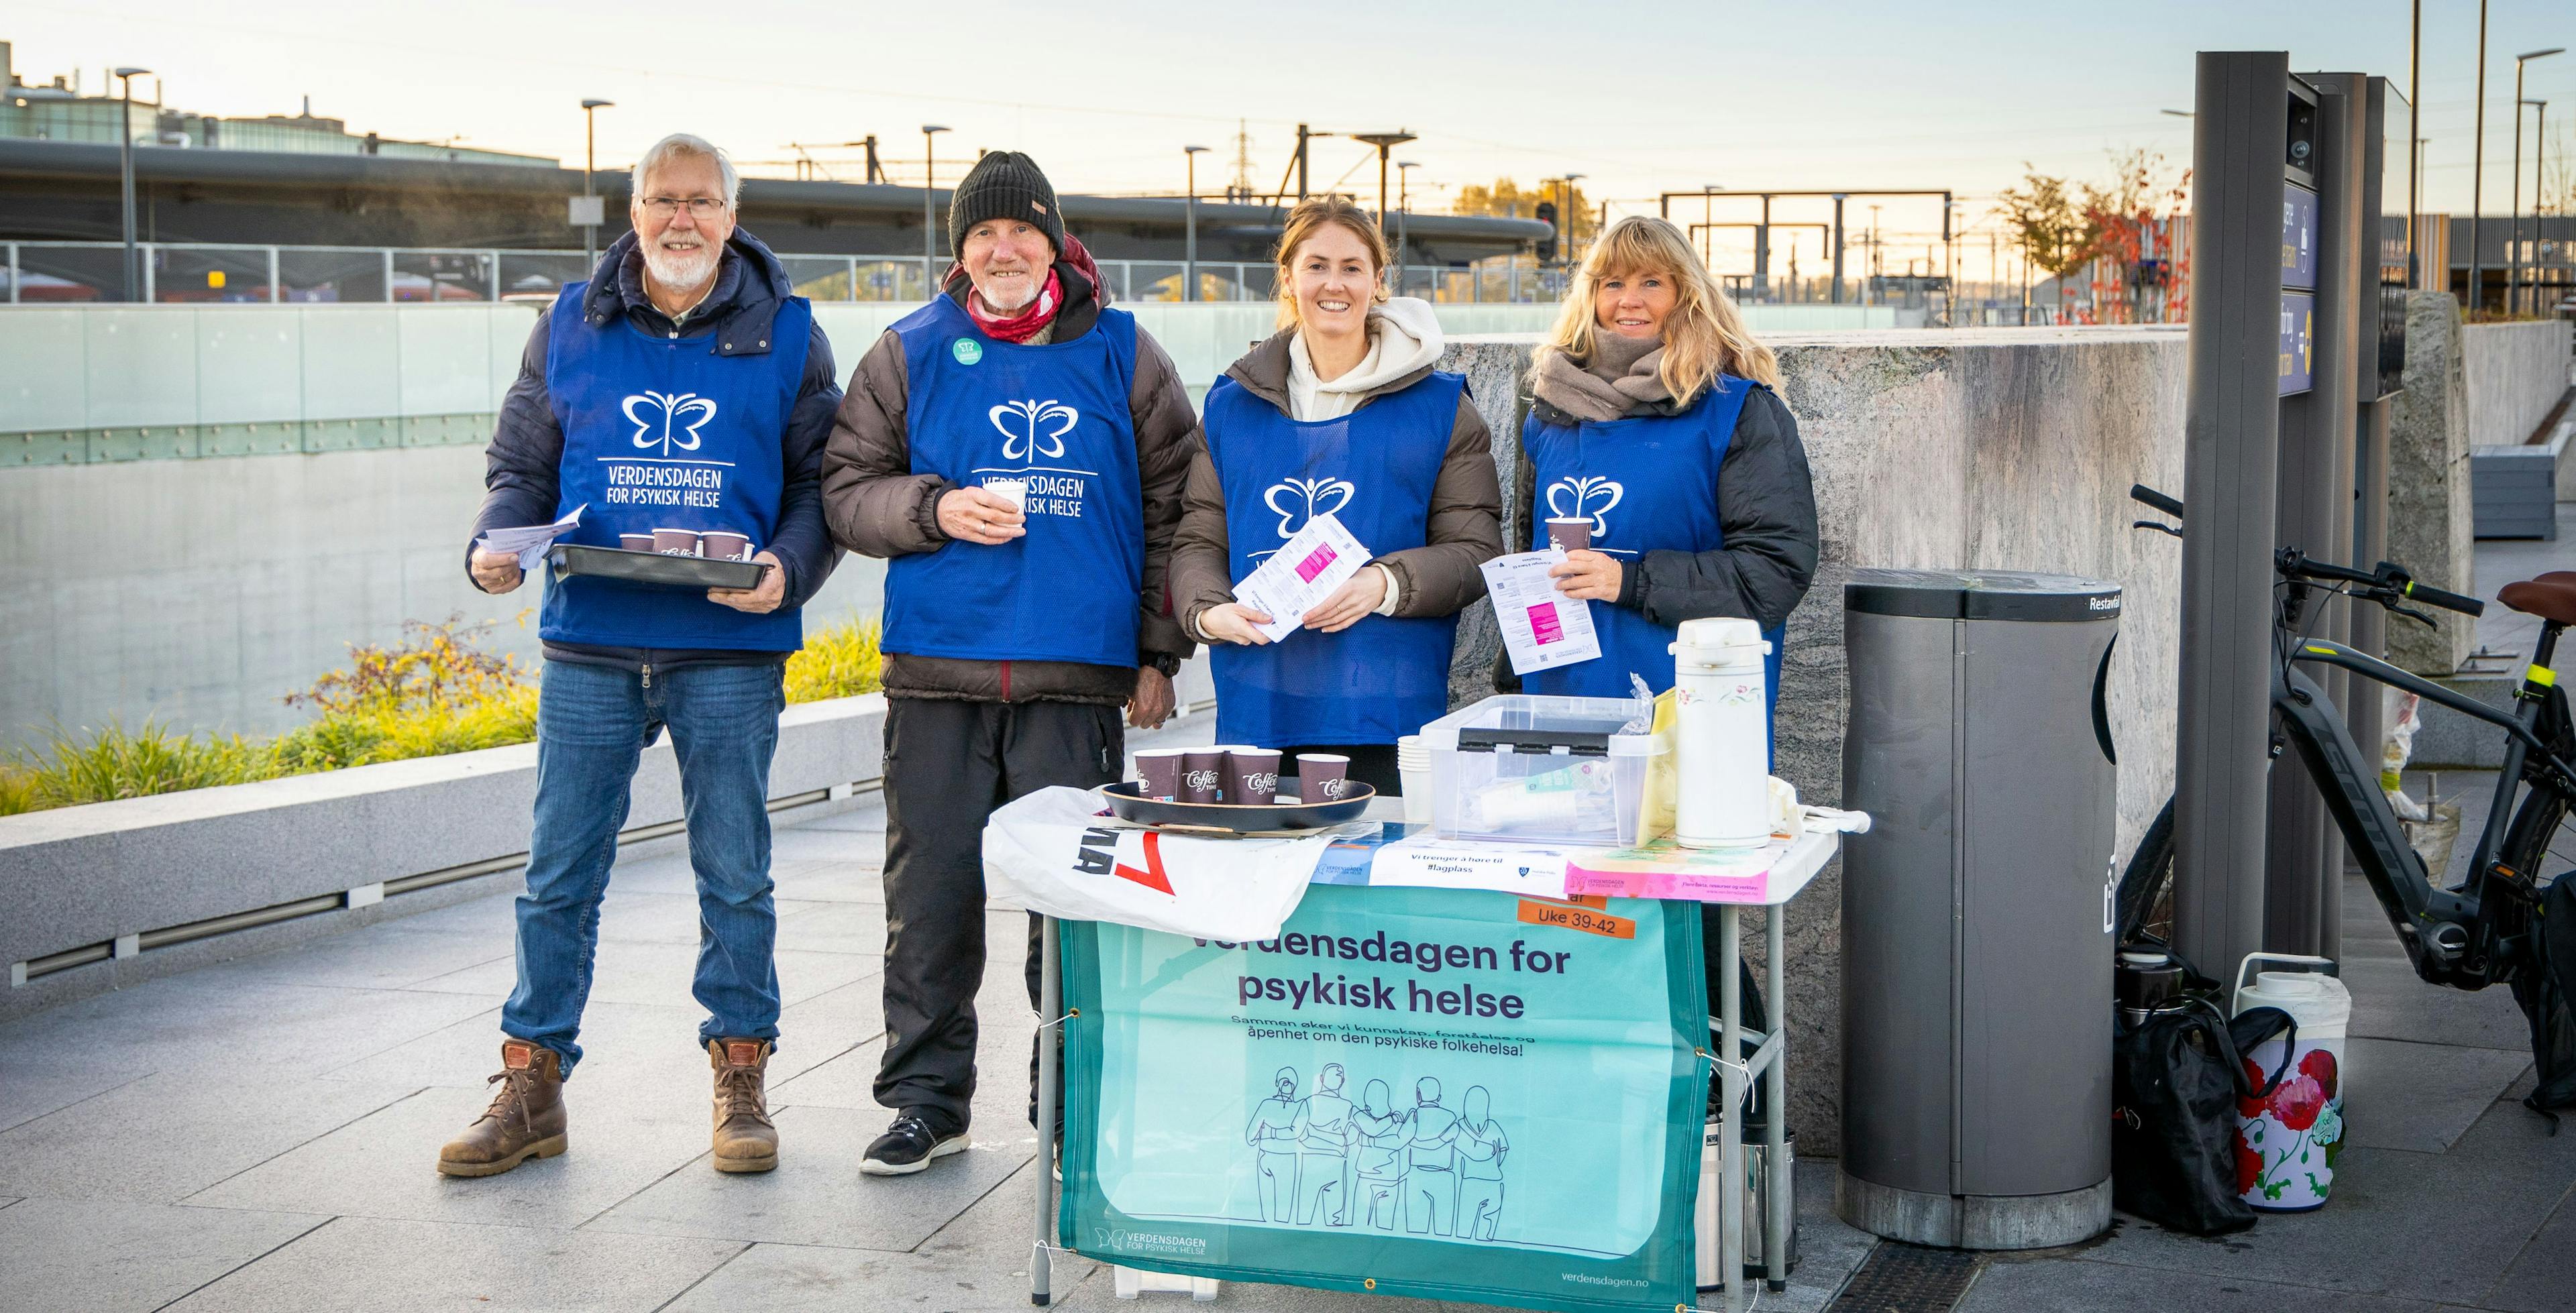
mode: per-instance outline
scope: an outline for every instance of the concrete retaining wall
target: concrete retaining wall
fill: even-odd
[[[1842,586],[1856,566],[2056,570],[2119,580],[2127,590],[2121,637],[2114,660],[2109,702],[2119,756],[2120,855],[2124,857],[2171,789],[2178,640],[2180,543],[2128,527],[2143,513],[2125,495],[2133,482],[2181,494],[2186,344],[2179,330],[2104,328],[1778,336],[1786,401],[1798,419],[1813,473],[1825,550],[1816,583],[1789,621],[1778,726],[1779,772],[1813,802],[1840,800],[1847,686],[1842,639]],[[1836,867],[1790,908],[1787,933],[1793,1120],[1806,1153],[1838,1152],[1841,885]],[[1476,403],[1496,432],[1498,461],[1508,476],[1519,423],[1513,381],[1526,366],[1531,337],[1456,342],[1443,366],[1468,372]],[[1746,950],[1761,960],[1758,935]]]
[[[13,986],[0,992],[0,1019],[219,958],[274,947],[282,938],[334,933],[351,922],[436,904],[428,894],[396,894],[397,908],[383,903],[385,882],[505,860],[526,851],[535,789],[536,747],[517,746],[0,818],[0,962],[11,964]],[[836,791],[880,778],[884,699],[869,695],[790,707],[784,715],[770,784],[773,800]],[[146,948],[157,932],[303,900],[340,896],[342,907],[283,924],[254,939],[225,935],[170,949]],[[629,829],[665,825],[682,817],[677,769],[667,735],[645,752],[634,785]],[[29,962],[100,944],[112,944],[116,957],[26,979]],[[512,866],[493,873],[515,881]]]
[[[2462,330],[2462,357],[2470,440],[2473,445],[2518,445],[2527,442],[2569,387],[2570,324],[2560,320],[2466,325]]]
[[[405,620],[494,620],[496,649],[534,660],[536,585],[497,598],[474,590],[463,570],[464,539],[482,496],[484,456],[477,447],[445,446],[225,459],[44,466],[0,472],[0,746],[41,738],[45,728],[154,720],[189,728],[265,734],[305,719],[278,700],[347,661],[347,644],[393,642]],[[808,626],[878,612],[883,563],[852,557],[806,609]]]

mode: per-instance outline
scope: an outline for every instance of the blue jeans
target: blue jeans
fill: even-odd
[[[781,665],[693,666],[654,672],[649,685],[634,671],[548,660],[544,663],[538,719],[538,783],[525,894],[517,899],[517,985],[503,1009],[503,1032],[556,1051],[567,1076],[579,1060],[578,1025],[592,983],[600,904],[610,875],[641,752],[667,724],[679,765],[690,856],[699,898],[701,933],[693,993],[710,1014],[698,1031],[699,1045],[718,1037],[775,1039],[781,998],[774,966],[775,921],[767,792],[784,692]]]

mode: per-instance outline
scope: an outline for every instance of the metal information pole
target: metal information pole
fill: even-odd
[[[2271,771],[2276,549],[2295,547],[2314,560],[2368,567],[2385,541],[2386,449],[2386,315],[2396,315],[2397,367],[2402,369],[2403,299],[2385,306],[2387,223],[2381,214],[2387,81],[2352,72],[2291,76],[2279,51],[2200,54],[2194,154],[2195,187],[2176,804],[2175,945],[2202,970],[2223,976],[2255,950],[2332,955],[2339,951],[2343,845],[2314,783],[2298,763]],[[2301,617],[2305,634],[2378,646],[2384,631],[2342,603],[2310,592]],[[2380,718],[2376,707],[2346,715],[2359,743],[2376,745]],[[2351,682],[2338,672],[2323,691],[2349,709]],[[2405,277],[2402,229],[2396,277]]]
[[[2307,363],[2296,333],[2309,307],[2283,296],[2283,220],[2292,203],[2286,184],[2308,184],[2316,93],[2289,77],[2285,52],[2203,52],[2197,59],[2185,491],[2175,804],[2177,851],[2173,899],[2177,948],[2207,971],[2222,972],[2262,945],[2273,562],[2282,391],[2295,379],[2304,390]],[[2304,116],[2300,151],[2293,155],[2293,121]]]

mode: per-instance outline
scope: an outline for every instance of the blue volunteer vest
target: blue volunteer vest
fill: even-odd
[[[1545,518],[1587,516],[1593,520],[1592,545],[1633,570],[1644,553],[1661,549],[1696,553],[1724,546],[1717,505],[1720,470],[1744,404],[1757,383],[1723,374],[1716,385],[1683,413],[1562,426],[1545,424],[1534,411],[1524,425],[1522,441],[1534,467],[1535,507],[1529,551],[1547,548]],[[1528,675],[1524,687],[1535,694],[1633,698],[1632,672],[1658,694],[1673,686],[1675,628],[1656,624],[1636,611],[1604,601],[1586,603],[1603,649],[1601,658]],[[1763,632],[1773,647],[1765,663],[1770,696],[1776,706],[1783,631],[1776,627]]]
[[[997,661],[1036,660],[1136,667],[1144,550],[1142,494],[1129,404],[1138,335],[1132,316],[1112,308],[1100,309],[1094,329],[1070,341],[1037,346],[1009,344],[983,335],[954,300],[942,295],[894,325],[906,359],[908,446],[913,473],[935,474],[963,488],[1005,478],[1026,480],[1026,535],[999,546],[956,541],[890,561],[885,587],[884,651],[913,655]]]
[[[812,315],[805,298],[787,297],[777,310],[769,351],[720,355],[715,329],[675,338],[653,336],[620,314],[604,325],[587,322],[582,301],[587,281],[565,285],[550,315],[546,373],[552,411],[565,439],[559,463],[558,517],[586,504],[581,523],[561,541],[615,548],[623,535],[668,528],[739,533],[763,551],[776,530],[784,481],[782,439],[800,387]],[[793,651],[801,646],[801,617],[793,608],[755,616],[709,601],[703,592],[576,576],[548,584],[539,630],[545,640],[606,646]]]
[[[1399,392],[1380,396],[1342,419],[1300,423],[1225,377],[1207,395],[1203,417],[1210,453],[1223,487],[1232,581],[1242,582],[1315,514],[1332,513],[1374,556],[1426,545],[1428,511],[1465,382],[1458,374],[1434,373]],[[1277,643],[1254,646],[1212,644],[1211,665],[1218,696],[1217,739],[1265,746],[1391,743],[1444,714],[1456,619],[1368,616],[1338,634],[1299,629]]]

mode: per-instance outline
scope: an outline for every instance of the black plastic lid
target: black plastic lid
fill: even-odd
[[[1893,569],[1857,569],[1845,590],[1846,610],[1872,614],[1941,619],[2060,622],[2114,619],[2120,614],[2122,590],[2120,584],[2066,575],[2013,571],[1968,571]]]

